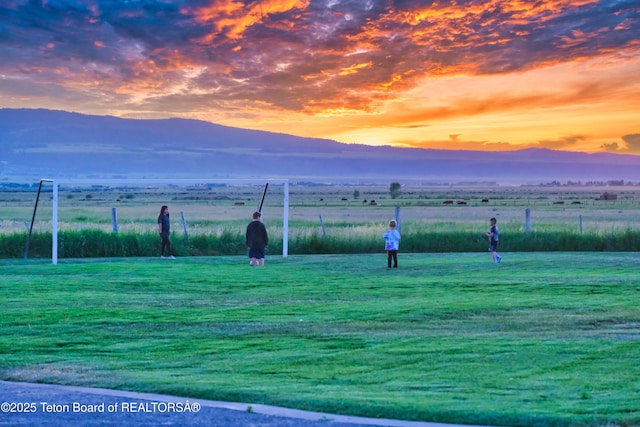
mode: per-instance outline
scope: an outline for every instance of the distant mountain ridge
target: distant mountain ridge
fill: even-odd
[[[287,178],[295,180],[350,181],[404,179],[445,182],[458,181],[502,181],[535,183],[556,180],[590,181],[611,180],[640,181],[640,156],[599,153],[593,154],[536,149],[505,152],[464,151],[385,147],[345,144],[326,139],[304,138],[282,134],[229,127],[202,121],[186,119],[137,120],[42,109],[0,109],[0,179],[16,177],[35,179],[46,177],[64,178],[94,176],[99,177],[197,178]]]

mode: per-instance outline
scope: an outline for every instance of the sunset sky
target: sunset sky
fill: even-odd
[[[592,152],[601,151],[640,154],[640,0],[458,0],[441,1],[383,0],[192,0],[184,1],[108,0],[0,0],[0,108],[44,108],[129,118],[194,118],[237,127],[332,139],[340,142],[444,149],[509,150],[533,147]]]

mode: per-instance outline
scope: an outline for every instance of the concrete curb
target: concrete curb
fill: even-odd
[[[287,418],[312,422],[321,422],[327,426],[335,423],[364,426],[411,427],[462,427],[452,424],[448,424],[359,417],[300,410],[260,404],[233,402],[215,401],[149,393],[143,393],[108,389],[61,385],[0,381],[0,401],[9,402],[21,395],[42,396],[42,401],[47,401],[46,396],[57,395],[89,395],[125,399],[135,402],[152,402],[197,404],[203,408],[208,408],[237,411],[247,415],[260,414],[275,417],[270,424],[274,426],[283,425],[277,422],[277,418]],[[4,413],[0,417],[0,424],[3,424]],[[259,425],[267,425],[264,421]]]

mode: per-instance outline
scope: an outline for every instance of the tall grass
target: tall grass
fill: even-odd
[[[541,232],[501,233],[500,251],[510,252],[557,251],[640,251],[640,231],[630,229],[613,233]],[[155,232],[132,232],[114,233],[96,229],[86,229],[75,231],[60,231],[58,238],[58,257],[65,258],[127,257],[154,257],[160,254],[160,239]],[[324,235],[318,230],[308,229],[303,232],[293,232],[289,238],[289,254],[349,254],[382,252],[381,226],[371,227],[346,227],[339,231]],[[487,250],[487,241],[482,232],[460,231],[417,231],[403,233],[400,251],[407,253],[429,253],[474,252]],[[187,237],[177,234],[171,238],[174,251],[177,256],[201,256],[240,255],[245,253],[244,233],[237,228],[220,232],[191,235]],[[27,233],[0,234],[0,258],[23,258]],[[51,232],[33,233],[29,249],[29,258],[51,258]],[[271,231],[268,253],[275,255],[282,253],[282,237],[280,228]]]

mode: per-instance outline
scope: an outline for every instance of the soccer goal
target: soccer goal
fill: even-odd
[[[284,258],[288,257],[288,247],[289,197],[289,179],[262,178],[258,179],[218,179],[198,178],[196,179],[42,179],[40,183],[51,183],[52,190],[52,264],[58,264],[58,240],[60,199],[59,194],[60,187],[71,188],[82,186],[115,188],[116,189],[124,187],[155,188],[162,186],[168,186],[177,191],[184,191],[195,186],[230,186],[237,187],[264,186],[264,193],[261,193],[262,199],[257,207],[244,206],[244,202],[236,202],[237,208],[247,210],[245,218],[250,221],[251,213],[255,210],[261,210],[267,186],[282,186],[283,201],[282,224],[282,254]],[[255,192],[255,188],[249,191]]]

